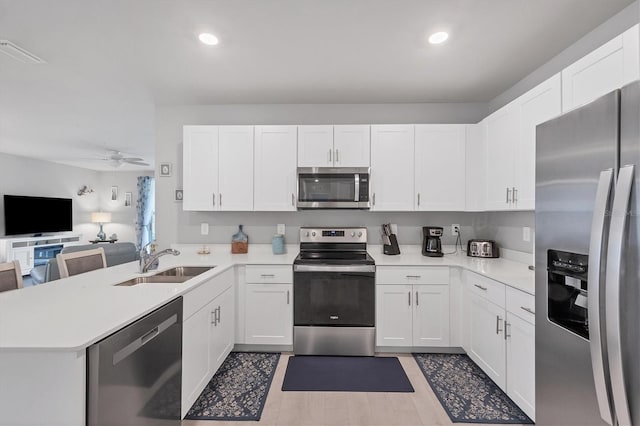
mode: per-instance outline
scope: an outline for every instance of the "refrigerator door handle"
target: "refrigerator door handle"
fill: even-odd
[[[603,295],[600,294],[602,277],[601,265],[604,253],[603,247],[606,243],[606,233],[608,221],[607,213],[610,205],[613,180],[613,169],[601,171],[597,187],[590,237],[588,273],[588,317],[590,338],[589,343],[596,394],[600,415],[607,424],[613,425],[608,382],[605,371],[605,361],[603,351],[603,345],[601,333],[601,326],[604,313],[600,311],[600,301]]]
[[[620,305],[620,291],[623,267],[625,239],[628,229],[628,212],[631,193],[634,177],[634,165],[620,167],[613,204],[607,256],[606,286],[605,303],[607,347],[611,384],[612,397],[614,410],[618,425],[632,425],[631,420],[625,383],[624,368],[622,358],[620,322],[621,318]]]

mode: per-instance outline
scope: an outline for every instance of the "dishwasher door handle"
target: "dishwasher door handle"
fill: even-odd
[[[114,366],[124,360],[148,343],[172,326],[178,322],[178,314],[174,314],[137,339],[126,345],[121,349],[113,354],[112,364]]]

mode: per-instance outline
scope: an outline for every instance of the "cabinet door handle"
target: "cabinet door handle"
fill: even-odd
[[[418,193],[417,196],[417,205],[420,206],[420,193]]]
[[[211,311],[212,318],[211,320],[211,324],[214,324],[212,325],[217,326],[217,319],[216,310],[212,310],[214,311]]]
[[[406,275],[406,278],[410,279],[411,278],[418,279],[422,277],[419,275]]]
[[[213,206],[215,206],[215,194],[214,192],[212,198],[213,202]]]
[[[505,321],[505,329],[504,336],[505,342],[509,336],[510,338],[510,334],[508,332],[508,328],[511,324]]]
[[[220,323],[221,321],[221,308],[222,307],[218,306],[217,311],[217,323]]]
[[[484,291],[487,291],[487,288],[477,284],[474,284],[474,286]]]
[[[532,309],[522,306],[520,308],[525,311],[531,314],[535,315],[535,311],[532,310]]]
[[[376,193],[374,192],[372,196],[372,205],[375,206],[376,202]]]
[[[295,206],[295,197],[294,193],[291,193],[291,202],[292,206],[296,207]]]
[[[222,204],[222,193],[220,193],[219,196],[219,205],[221,208]]]
[[[411,306],[411,291],[409,291],[408,294],[408,305]]]
[[[330,148],[329,153],[329,163],[333,162],[332,161],[332,151]]]
[[[335,162],[338,163],[339,163],[339,151],[337,148],[335,151]]]
[[[418,291],[416,291],[416,306],[419,306],[419,300]]]
[[[500,328],[500,324],[502,320],[499,315],[497,316],[496,317],[496,334],[500,334],[498,333],[502,331],[502,329]]]
[[[507,187],[506,190],[506,202],[508,205],[511,201],[511,189]]]
[[[288,289],[286,293],[287,299],[287,305],[291,304],[290,303],[290,292]]]
[[[515,186],[514,188],[513,186],[512,191],[512,198],[513,203],[517,203],[517,195],[518,191]]]

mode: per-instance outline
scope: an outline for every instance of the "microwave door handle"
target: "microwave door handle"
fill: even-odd
[[[597,188],[594,207],[589,250],[588,280],[588,316],[590,336],[589,344],[590,348],[592,367],[598,404],[601,418],[609,425],[613,424],[612,419],[608,381],[605,375],[605,367],[601,330],[601,326],[604,316],[600,309],[600,305],[603,278],[601,267],[603,255],[603,247],[606,243],[606,233],[608,217],[607,212],[610,208],[613,178],[613,169],[601,171]]]
[[[621,167],[618,176],[618,181],[616,185],[611,218],[607,256],[606,286],[605,305],[607,346],[613,406],[618,425],[632,425],[625,384],[624,367],[622,357],[621,318],[622,314],[620,311],[621,285],[625,252],[624,248],[628,229],[629,213],[629,206],[634,177],[634,165]]]
[[[357,172],[354,176],[355,183],[354,184],[354,200],[355,202],[359,202],[360,201],[359,197],[360,193],[360,180],[359,175]]]

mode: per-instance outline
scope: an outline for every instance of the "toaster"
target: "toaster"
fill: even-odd
[[[497,245],[495,241],[489,240],[472,239],[468,241],[467,248],[467,256],[473,257],[492,258],[499,258],[499,250]]]

